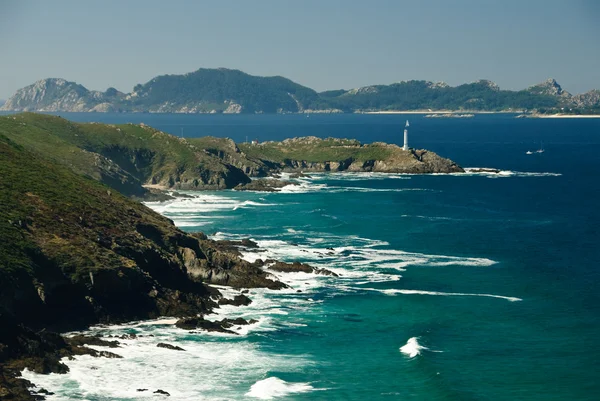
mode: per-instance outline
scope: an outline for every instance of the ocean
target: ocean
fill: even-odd
[[[497,174],[412,175],[365,173],[314,173],[277,193],[237,192],[189,192],[197,197],[147,205],[170,218],[185,231],[202,231],[216,239],[252,238],[261,248],[243,253],[248,260],[273,258],[288,261],[301,261],[339,273],[339,277],[294,273],[273,273],[292,288],[283,291],[249,290],[253,303],[244,307],[223,306],[213,318],[238,317],[258,319],[258,323],[239,327],[239,335],[192,333],[175,328],[169,318],[117,326],[91,328],[92,333],[106,335],[138,334],[138,339],[124,339],[116,351],[123,359],[80,357],[66,362],[71,370],[66,375],[24,373],[25,378],[55,393],[48,400],[134,400],[160,397],[152,392],[159,389],[170,392],[170,400],[567,400],[597,400],[600,395],[598,365],[600,358],[599,229],[600,119],[515,119],[513,114],[478,115],[468,119],[429,119],[419,115],[217,115],[86,114],[60,113],[64,117],[78,121],[145,123],[181,137],[209,135],[245,140],[279,140],[295,136],[344,137],[401,144],[404,121],[410,119],[409,145],[434,151],[466,167],[487,167],[502,170]],[[186,349],[183,353],[155,346],[164,341]],[[233,297],[238,291],[224,288],[223,292]],[[545,153],[525,154],[543,146]]]

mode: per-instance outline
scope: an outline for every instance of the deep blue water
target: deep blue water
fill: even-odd
[[[472,119],[427,119],[420,116],[369,115],[198,116],[176,115],[62,114],[77,121],[142,122],[174,134],[227,136],[239,142],[248,139],[274,140],[307,135],[357,138],[364,142],[382,141],[400,143],[404,120],[410,118],[410,146],[430,149],[466,167],[494,167],[506,172],[500,176],[470,174],[463,176],[314,175],[286,193],[236,193],[231,191],[204,193],[198,199],[151,205],[188,231],[203,231],[218,238],[252,237],[260,243],[263,252],[248,257],[271,257],[308,262],[343,274],[340,278],[285,277],[295,289],[284,294],[255,293],[255,305],[227,312],[266,318],[260,325],[241,338],[203,336],[191,337],[153,325],[152,332],[190,349],[214,344],[257,353],[229,369],[230,386],[200,389],[178,394],[174,383],[169,389],[174,399],[239,399],[269,392],[274,387],[287,389],[281,399],[532,400],[597,400],[600,393],[597,366],[600,358],[599,227],[600,119],[514,119],[512,115],[479,115]],[[112,389],[110,379],[102,391],[84,380],[86,364],[73,366],[69,384],[52,380],[48,385],[59,386],[59,396],[94,400],[137,398]],[[424,349],[414,359],[399,351],[413,336]],[[152,370],[136,364],[129,367],[130,381],[142,384],[140,377]],[[312,391],[292,391],[292,383],[309,385]],[[174,369],[202,369],[192,360]],[[525,151],[538,149],[543,141],[544,154],[525,155]],[[257,381],[266,387],[247,393]],[[195,379],[178,373],[182,383]],[[146,328],[114,328],[143,332]],[[273,377],[286,383],[263,381]],[[195,380],[209,380],[201,373]],[[140,367],[135,376],[131,367]]]

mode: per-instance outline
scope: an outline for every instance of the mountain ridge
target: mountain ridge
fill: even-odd
[[[80,84],[60,78],[46,78],[20,89],[1,106],[0,110],[9,111],[70,112],[117,112],[258,114],[263,113],[308,113],[315,112],[330,113],[405,110],[443,110],[512,111],[550,109],[554,110],[575,108],[582,109],[600,109],[600,99],[596,89],[576,96],[566,91],[552,78],[518,91],[503,90],[492,81],[483,79],[455,86],[440,82],[418,80],[402,81],[386,85],[370,85],[346,90],[342,89],[319,92],[281,76],[260,77],[247,74],[239,70],[222,68],[214,69],[201,68],[185,74],[160,75],[143,84],[136,84],[130,93],[123,93],[112,87],[103,92],[88,89]]]

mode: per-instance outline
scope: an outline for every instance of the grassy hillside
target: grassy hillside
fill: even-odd
[[[463,172],[462,168],[450,160],[441,157],[434,153],[423,150],[412,150],[405,151],[396,145],[381,143],[375,143],[363,145],[356,140],[331,138],[321,139],[314,137],[288,139],[281,142],[266,142],[259,144],[242,144],[238,145],[242,153],[250,159],[259,161],[273,169],[288,170],[325,171],[369,171],[399,173],[438,173]]]
[[[209,277],[211,282],[249,287],[272,285],[262,271],[233,256],[218,252],[217,247],[203,236],[191,236],[177,229],[170,220],[94,180],[74,173],[65,167],[33,153],[0,134],[0,312],[7,312],[35,325],[62,324],[77,326],[90,321],[117,320],[200,311],[206,308],[206,289],[199,283]],[[179,291],[181,295],[171,299],[174,291]]]
[[[290,139],[280,142],[265,142],[259,145],[245,144],[240,144],[240,149],[251,158],[255,158],[283,163],[287,160],[304,160],[308,162],[342,161],[348,159],[352,159],[361,161],[372,160],[381,160],[387,158],[391,153],[390,149],[375,145],[362,145],[357,140],[329,138],[324,140],[319,139],[315,137],[308,137],[304,138]]]
[[[258,287],[281,288],[284,284],[269,279],[262,269],[238,258],[201,234],[189,235],[176,228],[170,220],[95,180],[72,171],[72,167],[45,157],[39,152],[33,152],[0,133],[0,399],[28,400],[38,399],[29,394],[26,383],[17,379],[20,370],[26,367],[40,373],[64,373],[67,368],[58,362],[61,357],[68,356],[65,341],[47,330],[66,330],[81,329],[93,323],[114,323],[165,316],[192,316],[207,312],[217,304],[209,296],[219,297],[219,292],[204,285],[210,283],[240,287]]]
[[[170,188],[197,189],[215,189],[230,188],[249,180],[242,171],[224,162],[203,150],[193,146],[184,139],[173,136],[143,125],[113,125],[90,123],[76,123],[54,116],[29,113],[0,117],[0,133],[31,150],[48,158],[65,164],[75,171],[102,181],[127,194],[138,194],[144,192],[140,185],[147,184]]]

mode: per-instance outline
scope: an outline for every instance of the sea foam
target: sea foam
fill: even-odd
[[[403,294],[406,295],[420,295],[443,296],[482,297],[496,298],[501,299],[507,300],[511,302],[515,302],[522,301],[521,298],[498,295],[482,293],[463,293],[445,292],[431,291],[419,290],[397,289],[383,289],[363,288],[366,290],[378,291],[387,295]]]
[[[289,383],[276,377],[269,377],[269,378],[262,380],[256,382],[245,395],[247,396],[265,400],[269,400],[295,393],[302,393],[314,390],[314,388],[308,383]]]
[[[406,355],[410,358],[413,358],[421,354],[421,350],[427,350],[428,348],[423,346],[418,343],[418,337],[411,337],[406,343],[404,346],[400,347],[400,352]]]

